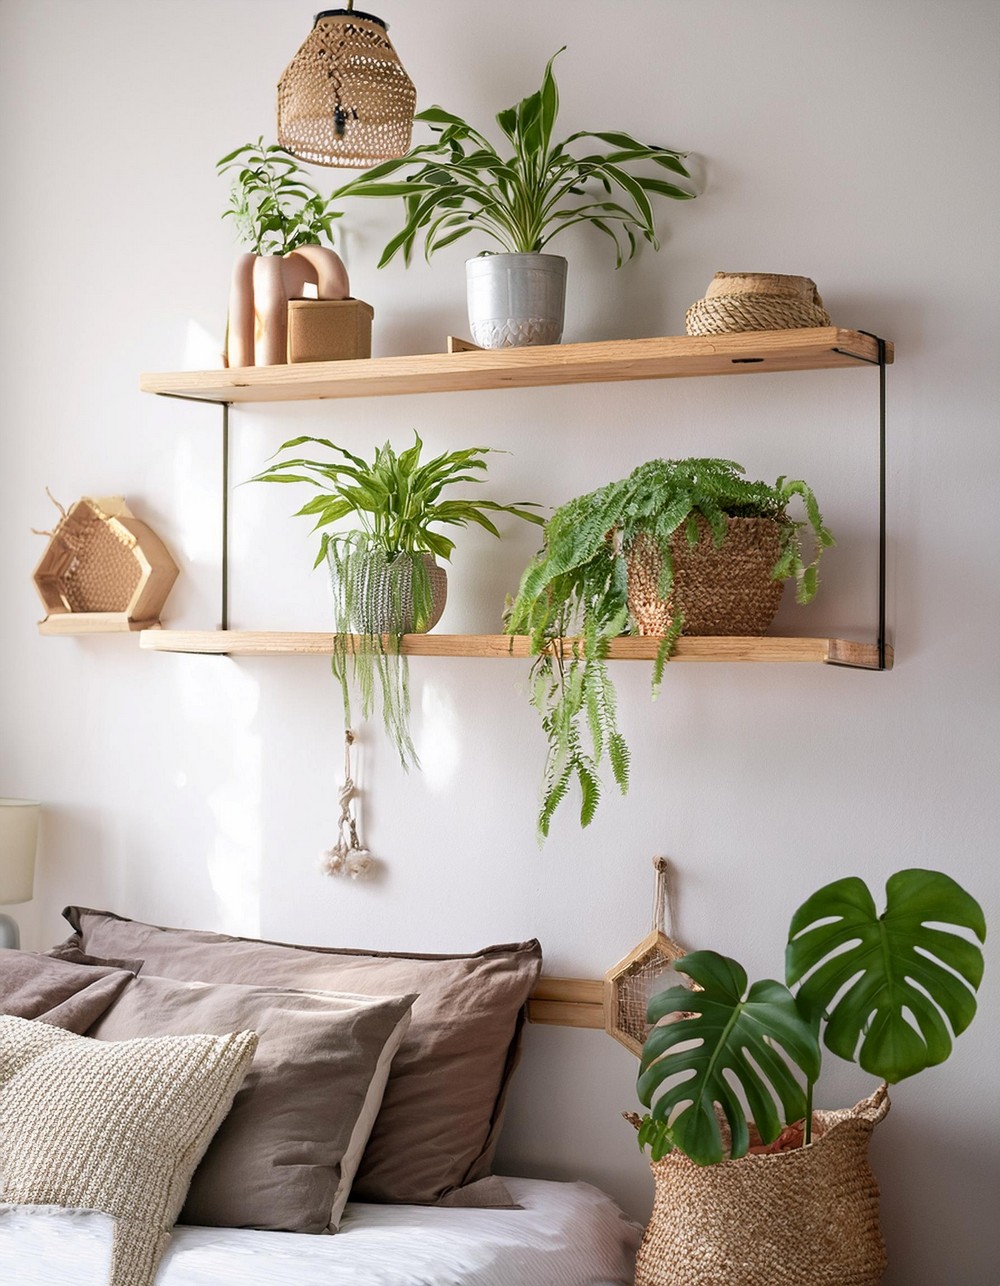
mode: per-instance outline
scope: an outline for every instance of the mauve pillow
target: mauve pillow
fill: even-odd
[[[70,964],[46,955],[7,949],[0,951],[0,1013],[27,1019],[38,1019],[76,1034],[83,1034],[114,1002],[134,975],[115,967],[96,968],[79,964]]]
[[[144,974],[133,978],[116,1001],[87,1034],[99,1040],[116,1042],[144,1037],[254,1030],[259,1040],[254,1064],[193,1177],[180,1219],[183,1223],[318,1233],[337,1226],[384,1091],[391,1059],[405,1033],[414,996],[372,997],[221,983],[186,982]]]
[[[107,912],[69,906],[63,914],[77,931],[76,946],[93,955],[126,955],[144,959],[147,972],[177,978],[343,991],[371,995],[418,992],[409,1029],[392,1065],[384,1099],[351,1194],[360,1201],[430,1204],[489,1175],[501,1124],[507,1088],[516,1063],[526,1000],[541,971],[541,950],[537,941],[489,947],[466,955],[414,955],[270,943],[193,930],[170,929],[128,920]]]

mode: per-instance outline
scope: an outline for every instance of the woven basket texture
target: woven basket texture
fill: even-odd
[[[410,145],[417,93],[395,52],[383,24],[357,15],[344,13],[318,18],[312,32],[284,71],[278,86],[278,142],[298,157],[320,165],[364,168],[405,154]]]
[[[71,612],[123,612],[127,610],[142,574],[142,568],[133,551],[135,542],[130,535],[83,502],[73,506],[68,515],[59,522],[53,539],[65,548],[69,556],[60,577],[60,592]]]
[[[716,273],[703,299],[696,301],[686,312],[686,330],[690,336],[750,331],[829,326],[830,320],[814,282],[809,278],[778,274],[728,273]]]
[[[351,596],[355,609],[352,614],[351,627],[355,633],[370,635],[428,632],[437,624],[444,610],[447,597],[447,573],[428,553],[421,556],[427,572],[431,597],[431,612],[425,618],[415,619],[413,601],[413,560],[402,555],[389,564],[381,554],[371,553],[361,563],[355,576]],[[332,588],[340,608],[339,615],[344,615],[342,588],[336,569],[330,562]]]
[[[772,519],[731,517],[726,520],[727,533],[722,545],[716,549],[707,522],[699,517],[700,539],[696,545],[690,546],[683,526],[671,538],[671,554],[674,565],[674,583],[669,601],[662,600],[657,592],[663,557],[655,540],[640,533],[627,552],[628,604],[640,635],[662,636],[668,629],[675,610],[684,613],[684,635],[763,635],[771,624],[782,598],[783,582],[771,578],[781,550],[779,527]]]
[[[879,1224],[879,1189],[868,1160],[869,1137],[890,1106],[884,1086],[850,1110],[814,1113],[814,1120],[823,1133],[808,1146],[772,1154],[752,1155],[710,1166],[699,1167],[677,1152],[651,1164],[655,1182],[654,1208],[637,1258],[635,1286],[879,1286],[887,1262]]]

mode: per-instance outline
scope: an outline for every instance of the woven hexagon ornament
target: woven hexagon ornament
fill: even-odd
[[[686,978],[673,972],[672,963],[687,952],[672,939],[668,931],[670,916],[669,865],[666,858],[657,857],[653,859],[656,880],[652,930],[633,950],[606,973],[604,987],[605,1030],[638,1057],[651,1028],[646,1019],[647,1006],[651,997],[669,985],[686,982]]]
[[[38,532],[50,540],[32,578],[47,614],[38,627],[42,634],[130,631],[157,627],[161,610],[179,571],[162,541],[145,523],[135,518],[121,496],[95,500],[85,497],[66,510],[56,502],[62,516],[52,531]]]

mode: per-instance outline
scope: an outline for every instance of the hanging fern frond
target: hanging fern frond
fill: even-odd
[[[544,548],[529,562],[504,622],[507,633],[527,635],[536,663],[532,702],[540,712],[548,746],[539,820],[539,835],[547,836],[554,813],[576,779],[582,792],[581,823],[591,822],[600,798],[599,770],[606,757],[620,791],[628,790],[629,750],[618,726],[615,693],[605,662],[611,640],[626,631],[629,622],[626,555],[639,537],[655,542],[660,558],[657,592],[664,602],[670,601],[675,571],[671,542],[679,531],[694,546],[707,528],[716,547],[724,542],[730,517],[763,517],[773,520],[779,528],[779,556],[771,574],[778,580],[795,579],[798,602],[807,602],[817,593],[817,567],[823,551],[833,543],[811,489],[803,481],[779,478],[774,485],[745,479],[743,466],[726,459],[649,460],[626,477],[566,502],[546,522]],[[658,695],[666,666],[684,626],[678,611],[659,643],[652,669],[652,696]],[[805,506],[805,522],[788,516],[788,504],[797,496]],[[800,537],[807,527],[813,536],[812,560],[805,562]],[[576,639],[565,657],[554,640]],[[584,730],[590,735],[591,756],[580,750]]]

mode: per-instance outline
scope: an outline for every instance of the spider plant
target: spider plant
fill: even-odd
[[[309,444],[324,447],[334,458],[321,460],[293,455],[271,464],[250,481],[307,484],[318,491],[294,515],[313,517],[320,536],[314,567],[327,561],[333,582],[335,639],[331,665],[342,689],[346,725],[351,726],[351,678],[360,692],[362,716],[369,718],[379,698],[384,725],[399,753],[403,767],[420,766],[409,730],[410,696],[407,658],[399,650],[403,633],[429,630],[444,602],[435,603],[434,583],[443,583],[443,571],[434,564],[435,556],[449,561],[456,544],[438,528],[477,525],[499,539],[501,534],[490,515],[507,515],[540,525],[544,521],[533,502],[505,504],[482,498],[442,498],[443,491],[461,483],[483,483],[491,448],[475,447],[447,452],[422,461],[423,440],[414,432],[414,445],[397,454],[389,442],[376,449],[371,462],[324,438],[302,436],[286,441],[275,455]],[[349,519],[355,524],[346,530],[334,526]]]
[[[552,139],[560,102],[552,67],[561,48],[546,65],[540,89],[497,115],[496,121],[505,141],[500,150],[483,134],[460,117],[436,105],[416,114],[415,120],[427,124],[438,137],[368,171],[338,190],[335,197],[402,197],[405,210],[405,225],[386,245],[378,266],[388,264],[399,251],[408,264],[416,238],[422,234],[426,257],[473,232],[483,234],[509,253],[538,253],[558,235],[576,224],[588,224],[612,239],[617,267],[635,254],[638,235],[658,249],[651,196],[689,201],[696,193],[665,179],[629,171],[635,163],[647,163],[685,179],[691,178],[681,159],[687,154],[640,141],[624,131],[578,131],[559,141]]]
[[[694,546],[705,522],[717,547],[726,539],[726,517],[770,517],[779,528],[779,556],[772,573],[775,580],[795,579],[799,603],[809,602],[816,593],[819,556],[834,540],[824,525],[814,494],[805,482],[779,478],[774,485],[745,480],[743,466],[723,459],[649,460],[626,478],[566,502],[546,522],[544,546],[524,571],[517,596],[507,610],[506,631],[529,636],[534,662],[532,701],[541,715],[547,746],[538,829],[541,839],[548,835],[553,814],[576,781],[581,790],[581,825],[591,823],[601,796],[600,766],[606,754],[614,779],[623,794],[628,786],[630,752],[617,724],[615,690],[606,665],[609,642],[629,626],[627,554],[638,537],[652,537],[662,554],[658,596],[668,601],[673,583],[676,532]],[[651,677],[653,696],[657,696],[665,665],[684,626],[683,612],[677,611],[660,642]],[[815,540],[812,560],[805,561],[800,536],[807,525]],[[805,521],[792,520],[786,510],[796,496],[805,504]],[[575,638],[572,648],[562,649],[554,640]]]

